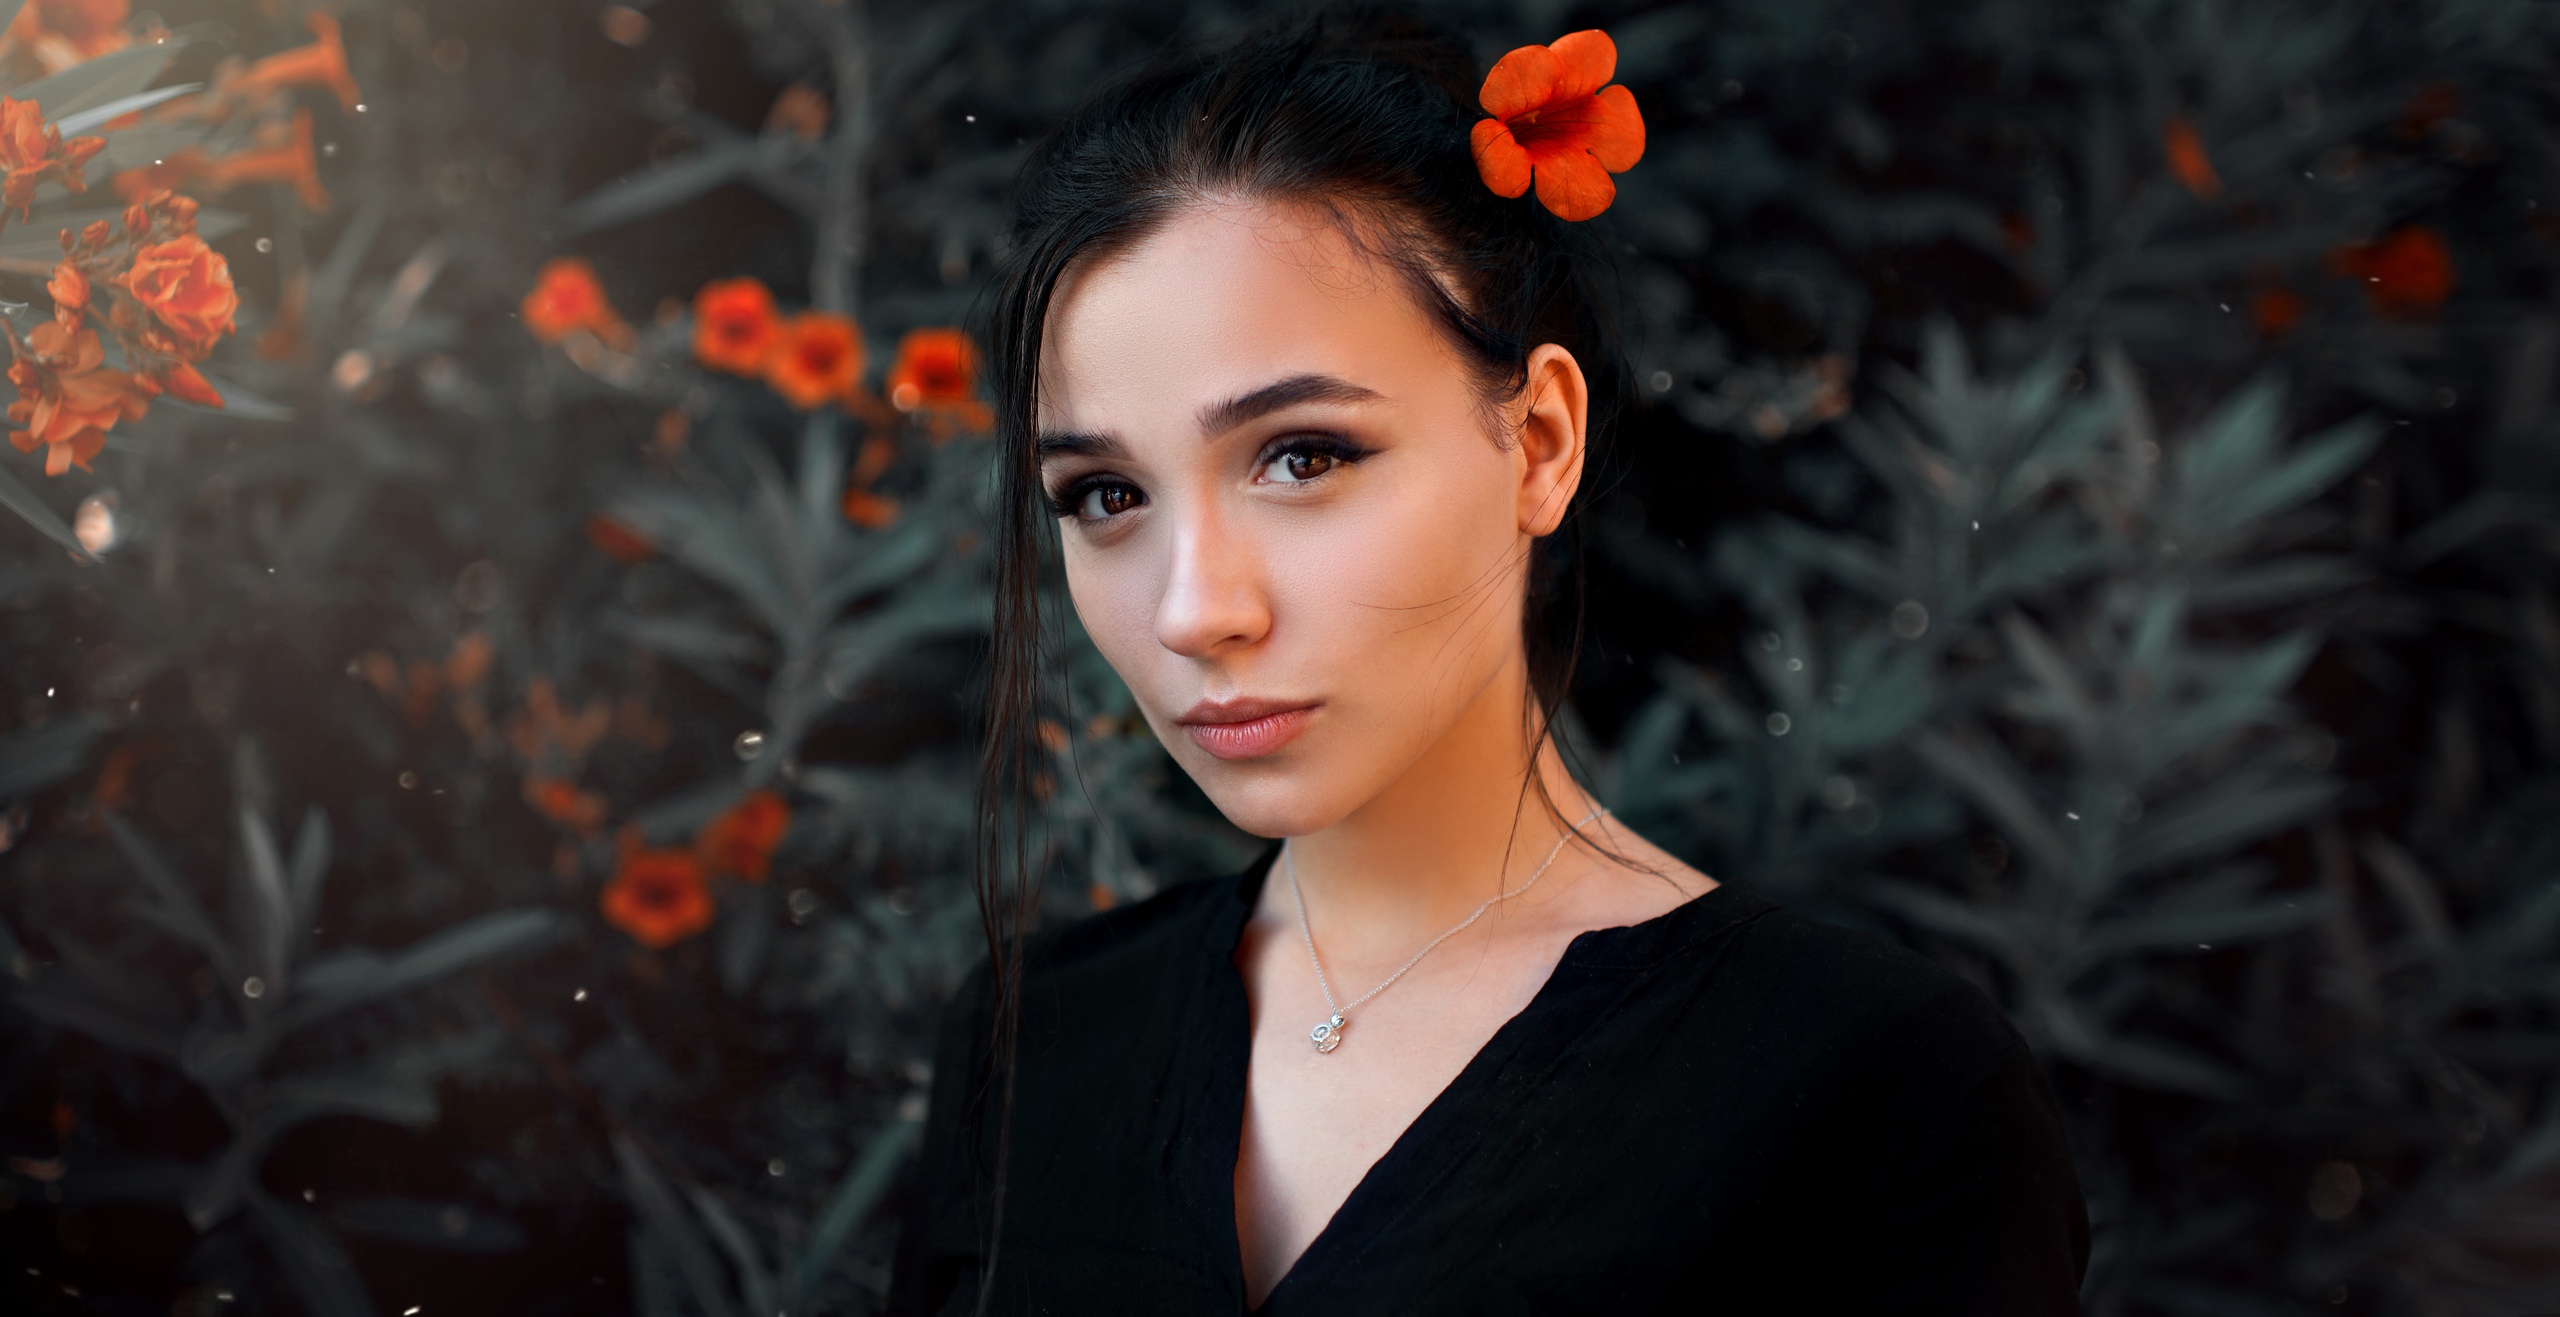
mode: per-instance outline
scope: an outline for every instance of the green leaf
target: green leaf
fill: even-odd
[[[2280,936],[2312,925],[2330,905],[2324,893],[2252,902],[2222,909],[2181,910],[2115,918],[2090,927],[2070,953],[2066,978],[2111,957],[2160,948],[2195,949],[2200,943],[2218,947]]]
[[[91,109],[105,106],[142,90],[157,78],[170,59],[187,44],[182,38],[162,42],[138,44],[91,59],[19,89],[15,99],[36,101],[47,121],[55,121]]]
[[[2321,778],[2264,784],[2245,791],[2229,783],[2199,791],[2194,798],[2178,806],[2158,810],[2129,830],[2118,856],[2118,875],[2128,876],[2172,864],[2229,852],[2309,817],[2335,799],[2339,785]]]
[[[669,1253],[697,1305],[710,1317],[739,1317],[722,1283],[719,1265],[692,1218],[643,1148],[629,1135],[617,1132],[611,1136],[611,1144],[633,1210],[648,1226],[657,1243]]]
[[[70,550],[77,559],[93,563],[98,561],[79,540],[72,528],[37,495],[20,481],[4,466],[0,466],[0,502],[30,525]],[[5,260],[0,260],[0,268],[5,268]]]
[[[43,721],[0,736],[0,803],[26,796],[69,777],[79,769],[104,729],[97,717],[80,710],[48,717]]]
[[[67,138],[81,134],[121,117],[201,89],[201,82],[174,85],[136,93],[60,116],[52,124]],[[195,129],[193,135],[201,138],[203,130]]]
[[[2038,863],[2052,873],[2078,885],[2082,868],[2068,845],[2031,796],[2024,777],[2006,753],[1979,736],[1967,736],[1960,740],[1934,731],[1924,733],[1912,744],[1922,760],[1946,774],[1954,786],[1977,804]]]
[[[2039,958],[2034,943],[2013,914],[1967,904],[1931,889],[1898,880],[1878,879],[1863,887],[1861,895],[1935,933],[1993,952],[2018,963],[2031,963]]]
[[[744,1225],[720,1199],[699,1185],[687,1186],[687,1196],[714,1241],[729,1258],[738,1278],[743,1301],[750,1314],[774,1313],[773,1281],[752,1238]]]
[[[237,955],[191,889],[119,815],[101,811],[110,835],[143,880],[149,894],[143,904],[146,919],[204,951],[213,962],[219,978],[227,981],[237,977]]]
[[[390,956],[359,948],[342,951],[312,964],[278,1021],[279,1031],[290,1031],[412,989],[488,959],[521,951],[553,936],[565,925],[556,913],[541,909],[519,909],[488,914],[428,937]]]
[[[249,1194],[250,1214],[269,1250],[283,1266],[310,1317],[373,1317],[375,1310],[358,1270],[330,1232],[302,1211],[260,1190]]]
[[[786,153],[779,144],[755,138],[714,145],[606,184],[567,208],[567,231],[575,235],[619,224],[684,202],[735,179],[769,159],[781,159]]]
[[[243,873],[246,878],[251,922],[246,939],[255,950],[255,963],[271,991],[282,991],[286,984],[291,955],[299,925],[282,859],[267,821],[245,804],[237,814],[244,855]]]
[[[19,1009],[45,1023],[78,1032],[110,1046],[174,1064],[178,1062],[180,1047],[178,1035],[165,1028],[132,1018],[86,996],[48,983],[22,986],[9,997]]]
[[[836,1188],[806,1240],[780,1291],[782,1310],[798,1312],[824,1280],[831,1265],[842,1254],[854,1232],[887,1191],[921,1131],[920,1121],[896,1120],[876,1134]]]

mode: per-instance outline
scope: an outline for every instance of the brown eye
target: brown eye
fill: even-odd
[[[1314,479],[1332,470],[1338,461],[1333,455],[1325,452],[1300,449],[1285,453],[1270,467],[1274,483],[1297,483]]]
[[[1087,486],[1077,504],[1076,515],[1087,520],[1099,520],[1118,515],[1140,505],[1143,497],[1133,487],[1119,484]]]

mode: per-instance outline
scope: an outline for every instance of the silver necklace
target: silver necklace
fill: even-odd
[[[1318,1053],[1329,1053],[1339,1046],[1348,1023],[1347,1012],[1364,1004],[1400,979],[1435,948],[1472,925],[1492,906],[1529,890],[1545,873],[1573,834],[1608,810],[1598,807],[1557,840],[1550,853],[1520,888],[1500,893],[1484,902],[1467,918],[1435,938],[1386,979],[1347,1005],[1337,1004],[1315,948],[1305,902],[1290,849],[1284,846],[1283,857],[1295,897],[1306,949],[1331,1013],[1329,1019],[1311,1029],[1310,1040]]]

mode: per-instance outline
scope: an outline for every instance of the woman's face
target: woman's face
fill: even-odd
[[[1329,220],[1241,201],[1193,206],[1142,243],[1063,280],[1045,337],[1039,422],[1041,479],[1058,513],[1070,594],[1087,632],[1129,687],[1156,734],[1232,822],[1260,836],[1301,835],[1328,827],[1397,784],[1429,755],[1520,752],[1525,567],[1532,538],[1554,528],[1580,471],[1583,377],[1560,347],[1538,348],[1525,401],[1493,416],[1461,359],[1397,275],[1375,265]]]

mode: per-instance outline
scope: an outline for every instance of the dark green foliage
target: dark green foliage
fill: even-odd
[[[12,1024],[0,1050],[1,1236],[0,1308],[94,1300],[153,1310],[390,1311],[855,1312],[876,1306],[939,1004],[982,947],[968,891],[973,682],[986,620],[987,447],[965,418],[861,404],[796,413],[760,382],[697,368],[682,307],[705,280],[743,274],[863,325],[874,387],[903,330],[962,321],[991,264],[1022,143],[1129,59],[1279,10],[1244,4],[636,0],[631,6],[359,3],[343,12],[364,114],[312,96],[334,211],[308,216],[285,188],[235,189],[203,217],[243,289],[242,340],[209,362],[228,414],[158,405],[81,474],[0,450],[0,940]],[[1586,565],[1600,584],[1573,733],[1619,814],[1712,872],[1924,948],[2008,1006],[2063,1095],[2095,1221],[2092,1314],[2521,1314],[2560,1308],[2560,455],[2554,17],[2529,0],[1600,4],[1434,4],[1484,58],[1585,25],[1612,31],[1651,140],[1608,215],[1641,396],[1595,484]],[[1060,600],[1065,630],[1041,854],[1057,919],[1237,865],[1250,851],[1166,760]],[[599,909],[627,847],[675,850],[753,790],[793,808],[766,879],[715,878],[711,926],[649,950]],[[40,90],[49,113],[113,115],[308,34],[257,6],[205,0],[166,13],[179,40],[91,61]],[[518,317],[543,261],[587,258],[635,331],[541,345]],[[0,240],[1,311],[37,324],[56,230],[114,205],[50,193]],[[830,98],[822,132],[763,125],[777,91],[798,81]],[[118,169],[185,145],[154,125],[110,134]],[[587,538],[599,512],[656,550],[618,563]],[[853,471],[897,514],[848,522],[839,502]],[[93,554],[74,529],[94,493],[119,535]]]

